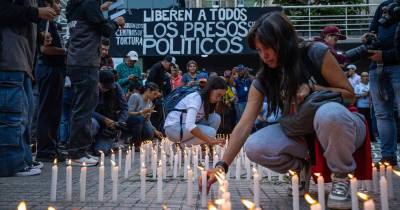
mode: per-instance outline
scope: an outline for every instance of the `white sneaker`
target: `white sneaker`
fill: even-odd
[[[79,166],[83,166],[83,163],[85,163],[85,166],[89,167],[92,166],[96,166],[98,164],[98,160],[93,158],[89,156],[84,156],[78,159],[71,159],[71,165]]]
[[[36,175],[41,174],[41,169],[31,167],[27,167],[22,170],[16,173],[15,176],[19,177],[32,176]]]
[[[94,159],[98,161],[99,159],[100,158],[89,154],[86,155],[89,156],[89,157]]]
[[[43,167],[43,163],[39,161],[34,161],[33,160],[32,165],[31,167],[35,169],[42,169]]]

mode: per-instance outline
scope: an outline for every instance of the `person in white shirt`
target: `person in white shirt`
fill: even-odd
[[[361,77],[356,73],[357,68],[354,64],[350,64],[346,67],[348,70],[348,79],[353,88],[355,88],[360,82]]]
[[[207,144],[211,145],[218,144],[224,144],[223,140],[216,139],[216,134],[221,122],[221,118],[218,114],[214,112],[216,103],[220,101],[225,94],[227,89],[227,85],[223,78],[217,77],[211,77],[202,91],[197,91],[189,94],[182,99],[176,104],[175,108],[181,110],[186,110],[186,112],[173,111],[169,112],[166,118],[164,126],[166,136],[172,141],[179,142],[184,145],[188,146],[192,145]],[[182,114],[182,124],[179,122]]]
[[[361,75],[361,79],[359,84],[355,87],[355,92],[354,90],[357,100],[356,105],[358,109],[359,112],[365,116],[367,122],[370,127],[369,132],[370,130],[370,138],[374,138],[375,135],[373,135],[372,127],[371,108],[371,101],[369,87],[369,76],[368,72],[362,72]]]

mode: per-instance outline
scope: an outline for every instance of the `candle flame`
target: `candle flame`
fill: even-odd
[[[167,210],[168,208],[167,204],[163,204],[163,210]]]
[[[250,209],[254,209],[255,208],[255,204],[252,202],[248,200],[242,199],[242,203],[246,208],[250,210]]]
[[[357,196],[361,199],[365,201],[369,199],[369,196],[367,194],[359,192],[357,192]]]
[[[116,164],[112,159],[111,162],[113,168]]]
[[[114,150],[112,149],[111,148],[111,153],[114,154]]]
[[[220,205],[222,205],[225,201],[225,199],[217,199],[216,201],[215,199],[215,204]]]
[[[57,209],[51,206],[50,207],[49,205],[48,210],[55,210]]]
[[[394,174],[397,174],[395,175],[400,176],[400,171],[393,170]]]
[[[56,164],[57,166],[57,158],[55,158],[53,162],[55,166]]]
[[[104,162],[102,160],[100,163],[100,166],[104,166]]]
[[[27,202],[23,201],[21,202],[20,202],[17,208],[17,210],[26,210],[27,209],[26,204],[26,203]]]
[[[317,201],[312,198],[307,192],[304,196],[304,197],[308,204],[309,203],[311,205],[313,205],[317,203]]]
[[[352,174],[348,174],[348,177],[351,179],[355,178],[354,177],[354,175]]]
[[[99,150],[98,152],[101,154],[103,154],[103,151]]]
[[[382,164],[380,161],[379,163],[380,167]]]
[[[254,174],[257,173],[257,170],[254,166],[252,170]]]
[[[71,159],[68,160],[68,165],[71,166],[72,162],[71,164]]]
[[[83,163],[83,167],[86,167],[86,163],[84,161]]]
[[[313,174],[317,177],[321,176],[321,173],[315,173]]]
[[[209,203],[208,206],[208,210],[219,210],[211,203]]]
[[[204,167],[198,166],[197,167],[198,169],[202,171],[204,170]]]
[[[391,165],[389,164],[391,163],[386,162],[384,162],[384,164],[386,167]]]
[[[289,170],[289,174],[292,176],[296,175],[296,172],[291,170]]]

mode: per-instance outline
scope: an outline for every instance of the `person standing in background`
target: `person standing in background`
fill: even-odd
[[[361,74],[361,78],[360,82],[355,88],[355,95],[357,99],[356,104],[358,109],[361,114],[363,114],[367,121],[370,128],[369,130],[370,134],[370,137],[374,139],[375,135],[373,135],[371,115],[371,100],[370,95],[369,80],[369,76],[368,72],[362,72]]]

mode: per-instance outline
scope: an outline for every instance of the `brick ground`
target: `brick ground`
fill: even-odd
[[[161,209],[162,203],[157,203],[156,198],[157,192],[156,183],[149,174],[147,178],[147,194],[145,202],[140,201],[140,182],[137,168],[139,159],[139,153],[136,153],[135,166],[128,179],[122,178],[123,170],[120,174],[119,198],[117,202],[111,202],[111,182],[109,161],[106,161],[106,166],[105,191],[104,202],[97,202],[98,176],[98,167],[88,167],[86,202],[79,202],[79,167],[73,167],[73,201],[69,202],[65,201],[65,163],[59,164],[58,190],[57,195],[57,202],[50,202],[50,193],[51,163],[46,163],[41,176],[25,177],[26,178],[16,177],[0,178],[0,210],[10,210],[15,209],[20,200],[27,200],[29,210],[42,210],[47,209],[48,205],[54,206],[58,209],[71,209],[100,210],[116,209],[120,210],[129,209]],[[264,176],[261,182],[261,191],[260,202],[263,209],[292,209],[291,202],[291,198],[287,196],[287,188],[289,184],[285,176],[284,182],[279,182],[275,176],[271,182]],[[169,176],[164,181],[164,201],[170,209],[202,209],[200,206],[200,197],[196,185],[194,185],[194,197],[195,205],[189,206],[185,205],[187,184],[181,178],[173,180],[171,176],[172,172],[168,169]],[[242,180],[238,181],[232,178],[229,181],[229,188],[233,209],[245,209],[240,202],[241,198],[252,199],[252,180],[246,180],[245,175],[245,171],[243,171]],[[400,177],[395,177],[395,199],[391,200],[390,205],[390,209],[400,209]],[[374,147],[374,158],[378,160],[379,156],[377,147]],[[301,201],[301,209],[308,209],[302,198]],[[311,185],[312,194],[316,197],[315,185]],[[213,198],[215,194],[213,190],[208,198]],[[379,208],[379,203],[375,205]],[[234,172],[230,174],[234,176]]]

